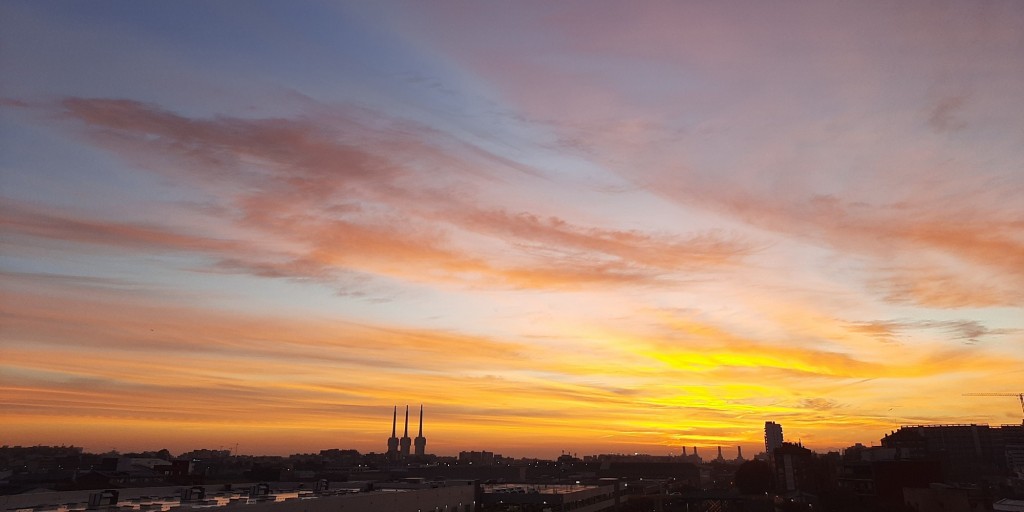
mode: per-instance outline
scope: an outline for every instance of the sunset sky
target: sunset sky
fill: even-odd
[[[0,445],[74,444],[92,451],[231,447],[248,454],[283,454],[339,447],[382,452],[390,434],[392,407],[424,404],[429,453],[487,450],[510,456],[609,453],[679,453],[682,446],[752,455],[762,450],[764,421],[781,422],[787,438],[819,451],[875,442],[900,424],[1022,422],[1021,406],[1014,397],[961,397],[970,392],[1024,392],[1024,1],[764,2],[273,2],[269,1],[71,2],[6,0],[0,11]]]

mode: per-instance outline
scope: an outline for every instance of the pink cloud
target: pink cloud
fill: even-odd
[[[77,217],[42,211],[36,207],[9,201],[0,206],[0,229],[9,233],[108,247],[149,251],[204,252],[215,253],[219,252],[244,251],[248,245],[237,241],[214,238],[180,232],[160,226],[128,222],[119,222]]]
[[[812,243],[865,262],[870,274],[865,280],[881,298],[933,307],[1016,305],[1022,300],[1024,257],[1020,201],[1024,188],[1015,170],[1021,166],[1020,121],[1005,105],[1016,104],[1024,71],[1019,65],[1021,11],[1002,4],[921,9],[913,3],[890,6],[801,5],[778,8],[722,3],[712,5],[652,4],[636,9],[609,4],[582,15],[577,9],[555,5],[526,12],[484,5],[455,12],[425,12],[403,21],[400,27],[453,56],[478,79],[494,87],[514,117],[552,134],[552,144],[621,174],[639,186],[677,201],[680,206],[729,215],[756,229],[768,230],[799,243]],[[464,20],[439,38],[431,27],[449,24],[449,18]],[[947,296],[924,276],[940,276],[949,289]],[[500,28],[484,32],[477,28],[501,18]],[[528,28],[532,38],[514,37]]]
[[[363,113],[337,109],[317,118],[254,119],[230,117],[190,118],[151,105],[125,100],[67,98],[60,104],[64,116],[82,125],[89,140],[173,180],[183,179],[215,198],[217,208],[206,208],[235,226],[231,241],[186,234],[176,227],[138,224],[20,213],[21,220],[5,227],[22,234],[94,244],[163,250],[189,250],[216,260],[215,270],[330,281],[349,271],[419,281],[450,281],[502,287],[572,287],[614,283],[656,284],[677,271],[715,268],[739,263],[754,250],[748,242],[716,232],[697,233],[688,237],[578,225],[557,217],[545,218],[478,205],[471,191],[481,183],[480,165],[487,169],[486,152],[457,153],[466,144],[446,140],[431,129],[410,122],[378,121],[370,127]],[[503,254],[477,248],[472,240],[480,235],[509,250]],[[505,166],[507,162],[498,158],[493,165]]]

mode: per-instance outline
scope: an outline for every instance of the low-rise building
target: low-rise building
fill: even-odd
[[[554,485],[532,484],[499,484],[481,486],[478,510],[485,511],[554,511],[597,512],[614,510],[620,503],[620,497],[616,485]]]

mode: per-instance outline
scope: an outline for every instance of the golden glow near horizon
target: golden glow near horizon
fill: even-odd
[[[246,5],[139,5],[102,1],[83,6],[13,1],[0,9],[0,323],[0,436],[5,444],[77,444],[94,451],[239,447],[243,453],[294,453],[338,447],[381,452],[390,433],[391,407],[424,404],[429,453],[487,449],[510,456],[640,452],[666,454],[697,445],[704,456],[760,452],[766,419],[782,423],[787,437],[820,451],[875,441],[901,424],[1022,421],[1012,398],[959,396],[969,392],[1021,392],[1024,374],[1024,120],[1016,106],[1024,103],[1024,6],[1014,3],[875,6],[802,3],[768,8],[758,3],[633,5],[580,3],[485,5]]]

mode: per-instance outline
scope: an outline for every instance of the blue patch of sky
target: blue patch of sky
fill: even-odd
[[[275,93],[290,89],[322,102],[359,104],[394,116],[420,121],[434,128],[454,130],[457,136],[471,138],[488,124],[491,103],[455,70],[446,67],[414,48],[414,44],[372,26],[344,9],[323,9],[314,4],[287,5],[272,3],[171,3],[99,2],[90,4],[43,4],[37,7],[30,24],[34,33],[78,32],[77,43],[66,49],[48,45],[18,49],[24,76],[11,82],[14,95],[40,89],[50,94],[132,98],[159,103],[174,112],[204,114],[242,112],[256,104],[263,112]],[[184,87],[188,95],[175,92]],[[169,79],[175,72],[184,76]]]
[[[75,126],[42,127],[26,116],[0,114],[0,135],[8,144],[0,154],[0,197],[49,209],[60,208],[58,215],[82,215],[110,221],[137,222],[165,220],[165,211],[152,208],[157,203],[180,201],[201,202],[205,199],[197,190],[180,186],[166,177],[126,164],[123,159],[103,149],[75,140]]]
[[[129,98],[155,102],[175,112],[191,115],[244,112],[255,104],[264,113],[276,92],[291,89],[321,102],[359,104],[398,118],[412,119],[510,159],[524,158],[522,147],[536,147],[553,136],[530,124],[517,121],[489,98],[490,92],[471,77],[415,48],[415,43],[368,24],[357,14],[307,3],[296,7],[273,3],[172,3],[99,2],[88,4],[30,4],[31,26],[36,33],[76,32],[78,42],[66,50],[47,45],[19,50],[24,77],[11,80],[11,92],[17,96],[30,90],[46,94]],[[186,76],[165,80],[177,72]]]

